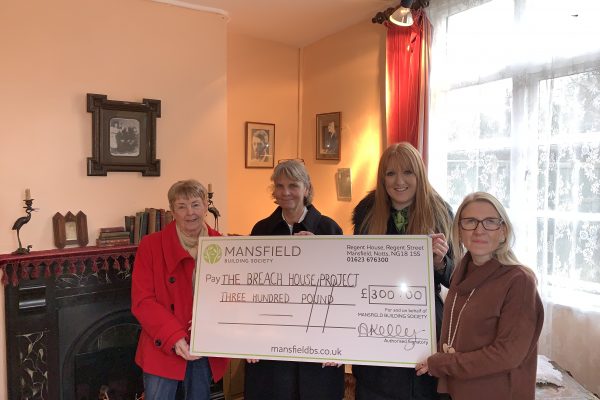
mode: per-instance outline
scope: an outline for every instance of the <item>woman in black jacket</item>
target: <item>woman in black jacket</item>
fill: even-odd
[[[435,286],[436,336],[439,340],[443,310],[443,303],[440,296],[441,284],[448,287],[453,268],[452,255],[447,241],[453,217],[450,208],[429,183],[421,156],[413,146],[407,143],[399,143],[391,146],[382,154],[379,164],[376,188],[360,201],[353,213],[354,234],[385,234],[389,235],[412,234],[429,234],[432,240]],[[440,398],[437,393],[435,378],[427,375],[417,376],[414,369],[398,367],[356,366],[352,369],[357,381],[356,390],[356,400],[436,400]]]
[[[245,400],[341,400],[344,396],[344,369],[331,363],[326,364],[293,362],[289,361],[247,360],[245,372]],[[279,235],[342,235],[342,230],[334,220],[321,214],[312,204],[313,188],[310,178],[302,162],[295,160],[289,160],[280,163],[276,166],[271,177],[272,183],[272,195],[278,207],[270,216],[256,223],[251,232],[252,236]]]

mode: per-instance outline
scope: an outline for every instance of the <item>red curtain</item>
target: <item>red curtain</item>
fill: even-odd
[[[431,25],[425,13],[421,10],[413,11],[414,24],[409,27],[401,27],[388,23],[386,46],[387,72],[386,77],[387,145],[403,141],[409,142],[420,151],[427,165],[428,103],[430,62],[429,57],[431,45]]]

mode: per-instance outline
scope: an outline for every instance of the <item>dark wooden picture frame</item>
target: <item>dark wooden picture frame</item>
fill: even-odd
[[[245,137],[245,168],[273,168],[275,155],[275,124],[258,122],[246,122]]]
[[[341,154],[341,112],[334,112],[330,113],[316,114],[316,160],[340,160]]]
[[[58,212],[52,217],[53,225],[54,243],[57,248],[63,248],[67,245],[78,245],[84,248],[88,243],[87,217],[81,210],[75,215],[69,211],[64,216]]]
[[[106,176],[108,172],[116,171],[125,172],[141,172],[143,176],[160,176],[160,160],[156,160],[156,119],[161,117],[161,100],[143,99],[142,103],[108,100],[106,95],[87,93],[87,111],[92,113],[92,157],[87,158],[87,176]]]

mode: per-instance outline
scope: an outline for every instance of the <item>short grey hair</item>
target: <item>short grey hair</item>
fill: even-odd
[[[200,198],[206,203],[208,196],[206,188],[202,184],[196,180],[192,179],[176,181],[169,189],[168,194],[169,207],[173,210],[173,204],[177,198],[182,198],[186,199],[195,198]]]
[[[314,192],[313,186],[311,182],[310,177],[303,163],[297,160],[287,160],[282,162],[281,162],[275,167],[271,176],[271,181],[274,183],[276,179],[280,178],[281,176],[285,176],[290,180],[302,182],[304,186],[308,189],[308,192],[304,199],[304,205],[308,206],[312,203]],[[274,194],[274,185],[272,185],[272,196],[275,197]]]

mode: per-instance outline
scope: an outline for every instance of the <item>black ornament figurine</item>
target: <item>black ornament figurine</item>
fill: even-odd
[[[20,237],[20,230],[22,226],[29,222],[31,218],[31,212],[37,210],[32,207],[33,199],[24,199],[26,206],[24,206],[27,215],[23,217],[18,218],[13,225],[12,230],[17,230],[17,235],[19,247],[17,250],[12,253],[13,254],[21,255],[30,253],[30,248],[31,250],[32,245],[27,245],[27,247],[23,249]]]
[[[218,226],[218,218],[220,217],[220,213],[214,205],[212,198],[213,197],[212,184],[208,184],[208,210],[213,216],[215,220],[214,227],[214,229],[218,231],[219,227]]]

